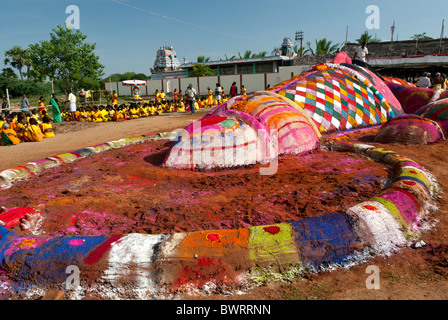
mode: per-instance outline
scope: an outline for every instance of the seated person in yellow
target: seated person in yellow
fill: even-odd
[[[20,115],[17,120],[17,123],[15,127],[15,130],[19,139],[24,140],[24,134],[26,129],[28,125],[26,117],[21,114]]]
[[[79,114],[78,121],[83,122],[89,121],[86,119],[88,118],[86,110],[84,107],[80,107],[79,110]]]
[[[151,101],[149,105],[148,110],[149,112],[147,113],[151,116],[159,115],[158,114],[156,108],[153,102]]]
[[[90,122],[94,121],[93,120],[93,112],[92,107],[87,107],[86,109],[86,113],[87,117],[86,120]]]
[[[130,119],[136,119],[140,118],[139,111],[139,110],[135,104],[131,104],[129,109]]]
[[[11,128],[9,123],[5,121],[0,129],[0,144],[6,146],[15,145],[20,143],[21,141],[18,137],[16,131]]]
[[[169,111],[170,113],[175,111],[175,108],[173,103],[171,102],[173,101],[168,101],[167,106],[168,113]]]
[[[44,97],[42,95],[39,99],[38,104],[38,110],[40,114],[41,119],[43,117],[42,112],[42,111],[46,110],[45,108],[46,106],[44,101]]]
[[[179,100],[178,102],[176,111],[179,112],[185,112],[185,105],[182,100]]]
[[[156,105],[156,109],[158,113],[158,114],[162,114],[164,111],[163,105],[159,102],[157,102]]]
[[[147,103],[143,103],[145,104],[140,104],[139,111],[140,117],[147,117],[149,114],[149,109],[148,111],[149,104]]]
[[[44,138],[49,138],[54,137],[54,134],[52,126],[49,118],[48,117],[44,117],[42,123],[41,125],[40,123],[40,128]]]
[[[199,110],[200,106],[199,108],[199,104],[196,100],[194,103],[194,106],[195,110]]]
[[[92,121],[95,122],[105,122],[103,115],[97,106],[94,106],[93,108],[92,117]]]
[[[118,103],[118,95],[117,95],[115,90],[113,90],[113,92],[111,96],[111,104],[112,106],[116,106]]]
[[[119,106],[116,111],[114,115],[114,121],[125,121],[125,118],[123,112],[122,106]]]
[[[103,120],[103,122],[107,122],[109,119],[109,113],[103,105],[102,104],[99,108],[99,112],[101,113]]]
[[[43,141],[44,137],[38,124],[36,120],[37,119],[31,118],[29,121],[29,125],[26,127],[24,135],[24,140],[28,142],[38,142]]]
[[[31,118],[37,119],[35,120],[37,121],[39,125],[40,124],[42,123],[41,118],[43,115],[42,113],[46,111],[44,110],[43,109],[41,114],[40,115],[36,109],[34,109],[30,112],[32,113]]]
[[[116,112],[114,108],[114,106],[110,106],[110,105],[106,107],[106,109],[108,113],[108,121],[113,121],[115,116],[115,112]]]
[[[163,109],[163,110],[164,113],[168,113],[169,111],[169,109],[168,104],[166,100],[162,100],[161,104]]]

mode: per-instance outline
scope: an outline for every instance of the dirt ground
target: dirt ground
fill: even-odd
[[[271,282],[240,295],[211,295],[186,298],[187,299],[224,300],[350,300],[354,299],[367,300],[444,300],[448,298],[448,219],[446,215],[448,208],[448,197],[446,193],[448,186],[448,141],[427,146],[403,145],[384,145],[373,142],[373,135],[350,136],[350,141],[357,141],[393,150],[414,160],[428,170],[437,180],[440,186],[439,197],[436,201],[438,209],[433,215],[435,225],[429,230],[422,233],[421,239],[427,244],[420,248],[408,248],[389,258],[376,258],[366,263],[349,268],[296,278],[289,282]],[[172,114],[117,123],[90,124],[68,123],[56,126],[56,137],[37,143],[24,143],[9,147],[0,147],[0,170],[6,169],[51,156],[126,137],[161,132],[165,132],[184,127],[193,121],[202,117],[209,109],[204,109],[194,114]],[[370,265],[376,265],[380,271],[380,289],[366,289],[366,282],[368,275],[365,269]]]

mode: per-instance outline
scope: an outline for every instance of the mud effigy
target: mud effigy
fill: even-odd
[[[312,67],[304,73],[267,91],[236,97],[213,109],[202,119],[177,132],[123,139],[47,158],[1,172],[2,201],[10,207],[0,215],[0,262],[3,297],[19,296],[34,299],[54,288],[63,289],[70,300],[91,297],[137,299],[172,297],[175,293],[199,290],[208,292],[247,289],[254,281],[350,266],[376,256],[388,256],[409,245],[426,225],[429,213],[434,209],[433,199],[437,191],[437,185],[431,174],[414,161],[391,151],[370,145],[323,141],[322,137],[328,133],[362,129],[385,124],[405,114],[401,105],[378,75],[359,66],[327,64]],[[36,186],[44,181],[37,196],[17,196],[16,190],[26,190],[27,186]],[[260,176],[260,167],[278,160],[279,165],[275,174]],[[78,286],[71,276],[75,269],[79,278]],[[306,184],[320,188],[304,190]],[[345,161],[347,168],[340,168]],[[101,188],[102,196],[96,197]]]

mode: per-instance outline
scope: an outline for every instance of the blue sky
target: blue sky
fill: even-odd
[[[379,29],[368,30],[371,34],[384,41],[391,39],[390,28],[395,20],[395,38],[406,41],[415,34],[425,32],[436,39],[440,36],[443,18],[446,26],[444,35],[448,37],[448,0],[418,1],[410,0],[351,0],[343,1],[317,0],[313,1],[289,0],[228,0],[224,1],[210,0],[169,1],[137,0],[0,0],[1,5],[0,26],[0,62],[3,68],[4,52],[16,44],[24,48],[30,44],[49,39],[50,32],[57,24],[64,25],[70,14],[65,12],[68,5],[76,5],[80,11],[80,29],[90,43],[97,43],[96,52],[105,68],[106,75],[131,71],[150,75],[149,68],[153,66],[157,49],[164,44],[173,46],[180,61],[194,61],[201,55],[217,60],[250,50],[254,53],[264,51],[271,53],[274,48],[280,46],[284,37],[294,39],[296,31],[304,31],[305,41],[313,43],[317,39],[326,38],[334,43],[344,43],[348,26],[348,41],[352,42],[367,30],[366,21],[372,14],[365,11],[370,4],[379,8]]]

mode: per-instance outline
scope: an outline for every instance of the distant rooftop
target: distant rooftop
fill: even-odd
[[[231,59],[212,61],[202,62],[199,64],[203,64],[211,66],[216,65],[232,64],[245,63],[261,62],[276,61],[286,61],[293,60],[293,58],[287,56],[277,55],[273,55],[275,56],[258,57],[254,58],[238,59]],[[195,66],[193,65],[199,63],[197,62],[187,62],[189,63],[184,63],[179,66],[182,68],[186,68],[191,67]]]

